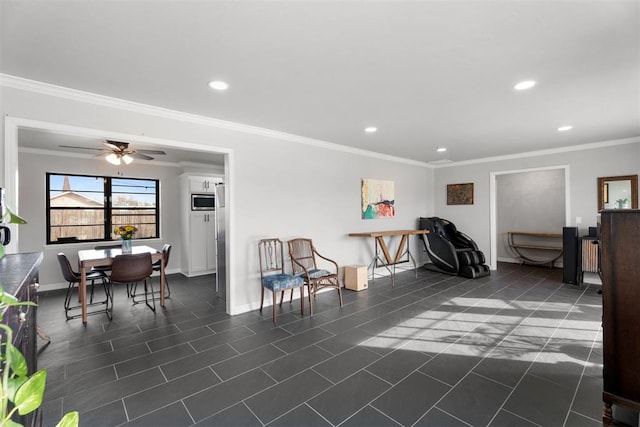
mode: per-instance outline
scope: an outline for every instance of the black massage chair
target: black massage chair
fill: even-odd
[[[421,217],[419,221],[419,229],[429,230],[429,234],[421,235],[426,250],[431,261],[438,271],[474,279],[490,275],[489,267],[485,263],[485,257],[471,238],[457,230],[454,224],[445,219],[434,217],[425,218]]]

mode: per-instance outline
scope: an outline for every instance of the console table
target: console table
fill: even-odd
[[[553,267],[553,263],[562,256],[563,252],[562,241],[562,233],[535,232],[507,231],[508,239],[508,245],[518,257],[522,263],[539,264],[545,264],[549,263],[550,267]],[[541,259],[532,258],[530,254],[523,254],[522,250],[546,251],[549,254]]]
[[[418,235],[430,233],[428,230],[394,230],[392,231],[362,232],[349,233],[348,236],[353,237],[365,237],[369,238],[373,237],[375,241],[375,250],[374,257],[368,267],[372,270],[371,279],[375,280],[375,268],[380,267],[385,267],[390,274],[392,281],[392,286],[394,285],[395,275],[395,267],[397,264],[412,261],[417,278],[417,265],[414,258],[411,253],[408,239],[410,235]],[[384,237],[401,236],[401,239],[394,255],[392,256]]]

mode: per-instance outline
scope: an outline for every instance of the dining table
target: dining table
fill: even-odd
[[[79,250],[78,253],[80,276],[79,292],[83,324],[86,325],[88,315],[87,311],[86,278],[87,273],[94,267],[107,267],[111,265],[115,256],[123,255],[121,247],[114,247],[106,249],[95,249]],[[165,259],[162,251],[146,245],[133,245],[131,254],[150,253],[153,263],[160,261],[161,268],[160,269],[160,306],[165,307],[165,285],[166,281],[165,274]]]

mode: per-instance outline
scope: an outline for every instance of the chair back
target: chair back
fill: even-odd
[[[292,270],[294,275],[301,273],[303,273],[305,268],[308,270],[316,268],[315,250],[311,239],[301,238],[289,240],[288,244],[292,265]]]
[[[172,246],[169,244],[164,244],[162,250],[164,259],[164,263],[165,267],[168,265],[171,251]]]
[[[272,274],[284,274],[284,265],[283,242],[277,238],[261,239],[258,244],[261,279]]]
[[[69,282],[79,282],[80,278],[79,274],[72,269],[70,262],[66,255],[61,251],[57,256],[61,269],[64,279]]]
[[[150,253],[141,253],[139,254],[128,254],[116,256],[113,261],[111,268],[111,273],[110,277],[113,282],[124,283],[132,283],[141,281],[151,276],[153,269],[151,255]]]

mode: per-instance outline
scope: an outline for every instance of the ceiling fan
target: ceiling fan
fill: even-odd
[[[60,147],[87,150],[101,151],[97,156],[102,156],[106,155],[105,159],[115,165],[120,165],[122,161],[126,164],[130,164],[134,158],[146,160],[151,160],[155,159],[149,155],[165,155],[166,153],[160,150],[148,150],[144,149],[138,150],[129,149],[129,143],[109,140],[103,142],[106,148],[94,148],[60,145]]]

